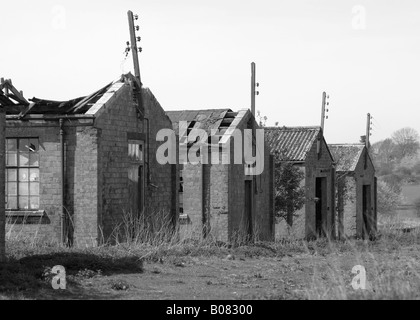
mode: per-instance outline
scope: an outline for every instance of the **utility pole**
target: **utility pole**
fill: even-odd
[[[256,91],[257,86],[258,87],[259,87],[259,83],[256,82],[256,65],[253,61],[251,64],[251,112],[255,119],[255,96],[260,94],[259,93],[258,91]]]
[[[130,36],[130,40],[131,48],[133,59],[135,76],[139,81],[140,87],[142,86],[139,63],[138,54],[137,40],[140,41],[140,37],[136,38],[136,32],[135,34],[136,29],[138,32],[139,28],[140,27],[133,25],[135,24],[134,19],[138,20],[138,15],[134,16],[132,11],[128,11],[128,17]],[[140,51],[141,53],[141,49],[140,47]]]
[[[254,148],[254,142],[256,138],[256,134],[255,121],[256,121],[255,100],[256,95],[259,95],[259,91],[256,90],[257,87],[259,87],[259,83],[256,82],[256,65],[253,61],[251,64],[251,112],[254,118],[254,122],[252,124],[252,134],[253,148],[253,152],[255,155]]]
[[[327,119],[328,119],[328,115],[325,114],[327,114],[329,110],[325,108],[329,105],[329,102],[327,101],[329,98],[325,91],[322,94],[322,101],[321,120],[321,134],[323,137],[324,133],[324,120]],[[321,145],[321,136],[319,136],[317,142],[317,150],[318,158],[320,157]]]
[[[253,116],[252,127],[252,155],[256,157],[256,128],[255,124],[256,120],[255,101],[256,95],[259,95],[259,92],[255,89],[260,85],[256,81],[256,65],[253,61],[251,64],[251,112]],[[257,195],[258,191],[257,182],[255,174],[254,173],[252,176],[252,193]],[[256,209],[256,203],[254,197],[251,197],[250,201],[251,211],[251,216],[253,216]],[[251,233],[249,235],[252,239],[254,236],[252,228],[252,220],[248,222],[249,231]],[[252,166],[247,169],[251,171],[249,172],[255,173],[256,162]],[[250,174],[248,173],[246,169],[245,174]]]
[[[142,85],[140,71],[138,53],[142,51],[142,48],[137,48],[137,42],[141,42],[141,37],[136,36],[136,31],[139,31],[140,27],[134,25],[134,21],[139,19],[138,15],[134,15],[132,11],[128,11],[128,17],[130,37],[130,42],[126,42],[128,47],[130,44],[131,48],[127,47],[126,52],[126,57],[131,49],[132,52],[133,60],[135,76],[137,80],[137,86],[133,90],[133,95],[134,101],[137,105],[138,116],[140,120],[144,120],[145,115],[144,110],[142,95]]]
[[[321,122],[321,126],[323,133],[324,131],[324,120],[327,119],[328,119],[328,115],[325,115],[328,113],[329,109],[326,109],[326,106],[329,106],[329,102],[327,101],[329,98],[329,96],[325,93],[327,92],[323,92],[322,97],[322,109]]]
[[[367,150],[369,151],[370,145],[370,138],[372,127],[371,129],[372,122],[371,120],[372,118],[370,113],[368,113],[367,116],[366,133],[366,137],[365,142]]]

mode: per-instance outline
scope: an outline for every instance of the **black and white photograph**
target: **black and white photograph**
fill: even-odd
[[[155,318],[253,318],[281,306],[279,300],[420,300],[420,2],[416,0],[194,0],[123,0],[117,1],[15,0],[0,3],[0,272],[0,300],[137,300],[143,308],[153,310]]]

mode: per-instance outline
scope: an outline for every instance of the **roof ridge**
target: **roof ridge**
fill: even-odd
[[[208,109],[189,109],[169,110],[164,111],[166,112],[192,112],[209,111],[220,111],[233,110],[230,108],[212,108]]]
[[[361,147],[365,147],[365,144],[363,143],[345,143],[341,144],[328,144],[329,146],[334,147],[334,146],[338,147],[342,146],[340,147],[349,147],[351,146],[356,147],[354,146]]]
[[[322,128],[319,126],[276,126],[268,126],[262,128],[266,129],[289,130],[293,130],[306,129],[319,130]]]

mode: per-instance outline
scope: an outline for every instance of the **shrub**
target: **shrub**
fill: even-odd
[[[378,211],[383,214],[387,214],[394,213],[402,199],[401,192],[392,187],[388,183],[379,180],[377,187],[377,194],[378,198],[377,201]]]
[[[381,177],[382,181],[386,183],[393,191],[395,193],[400,194],[402,189],[402,185],[403,179],[400,175],[396,174],[391,174]]]
[[[412,172],[412,170],[411,169],[407,167],[402,166],[397,169],[397,173],[401,174],[399,175],[407,176],[411,176]]]

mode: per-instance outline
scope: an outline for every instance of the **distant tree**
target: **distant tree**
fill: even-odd
[[[297,217],[296,211],[300,210],[303,206],[305,202],[305,191],[301,184],[302,179],[304,179],[304,174],[299,167],[294,166],[292,162],[288,162],[286,157],[284,156],[285,152],[282,154],[277,152],[274,156],[275,158],[274,170],[275,180],[275,213],[276,217],[285,219],[289,226],[293,226],[293,217]]]
[[[397,153],[396,146],[392,139],[389,138],[382,141],[373,144],[371,149],[371,153],[375,166],[379,169],[382,167],[390,168],[392,171],[392,167],[395,163],[397,157]]]
[[[418,132],[414,128],[406,127],[396,131],[392,135],[392,139],[395,144],[397,148],[399,159],[401,159],[408,156],[412,156],[416,155],[420,147],[419,136]]]
[[[391,174],[384,176],[381,177],[381,180],[387,184],[393,191],[397,193],[401,193],[402,190],[403,178],[401,175],[395,173],[391,173]]]
[[[377,197],[378,195],[377,202],[378,212],[382,214],[391,214],[395,212],[402,199],[400,191],[399,193],[385,182],[378,180],[377,189]]]

